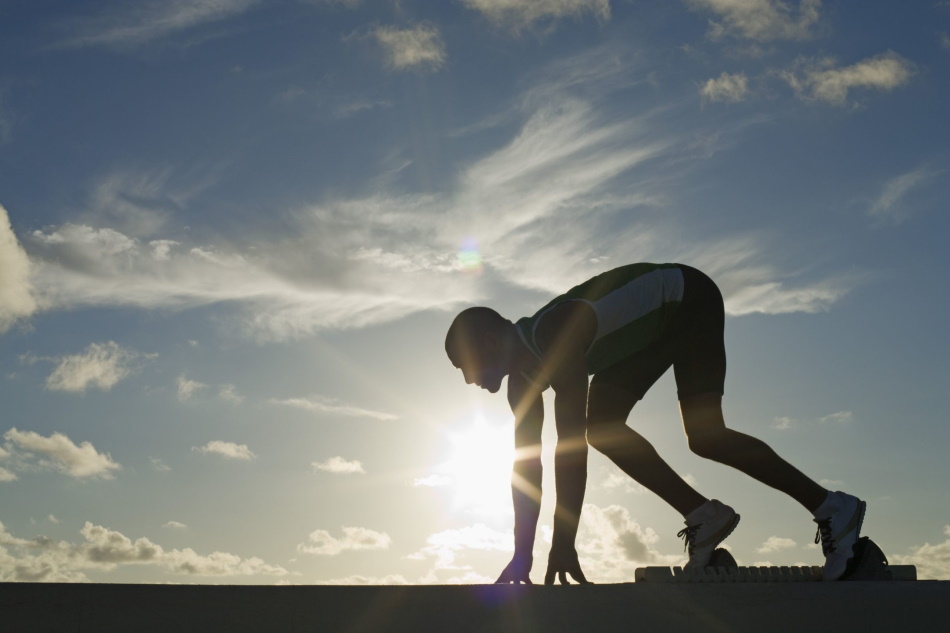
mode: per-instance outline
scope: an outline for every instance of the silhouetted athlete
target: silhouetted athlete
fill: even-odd
[[[529,583],[533,547],[540,506],[542,474],[540,447],[544,410],[541,395],[549,386],[554,390],[557,439],[555,455],[556,504],[553,537],[544,583],[553,584],[556,575],[566,585],[568,574],[581,583],[587,582],[578,562],[575,539],[586,486],[588,443],[603,453],[632,478],[661,497],[685,517],[686,528],[679,532],[690,554],[686,567],[706,567],[715,548],[735,529],[740,517],[729,505],[704,497],[672,470],[648,441],[625,423],[634,405],[672,364],[683,422],[691,451],[699,455],[733,467],[793,497],[814,515],[825,557],[824,580],[836,580],[844,573],[863,521],[866,503],[847,493],[827,491],[784,460],[762,441],[726,427],[721,406],[726,369],[723,298],[716,284],[703,273],[686,265],[639,263],[620,267],[595,277],[558,296],[533,315],[513,323],[489,308],[473,306],[454,319],[444,345],[452,365],[462,370],[466,382],[496,393],[507,375],[507,397],[515,418],[516,457],[512,477],[515,554],[498,579],[498,583]]]

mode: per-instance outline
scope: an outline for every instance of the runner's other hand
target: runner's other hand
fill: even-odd
[[[561,584],[569,584],[567,577],[568,573],[578,584],[590,584],[580,567],[575,546],[571,545],[553,545],[549,555],[548,566],[544,581],[546,585],[554,584],[555,576],[559,578]]]
[[[525,556],[516,553],[495,582],[495,584],[519,584],[523,583],[528,584],[532,584],[529,574],[533,564],[533,556],[529,554]]]

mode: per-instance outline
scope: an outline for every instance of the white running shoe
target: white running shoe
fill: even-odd
[[[739,521],[740,517],[733,509],[717,500],[713,499],[708,501],[685,517],[687,527],[676,534],[685,540],[684,549],[688,550],[690,560],[684,565],[684,569],[695,569],[707,566],[713,553],[718,545],[734,530]]]
[[[838,580],[846,571],[849,562],[854,556],[853,547],[858,540],[866,510],[866,503],[858,498],[840,491],[830,492],[824,503],[814,513],[815,521],[818,525],[815,541],[816,545],[820,541],[826,560],[823,571],[823,580],[828,581]]]

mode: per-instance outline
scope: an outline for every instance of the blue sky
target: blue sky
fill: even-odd
[[[474,392],[443,356],[442,337],[456,310],[488,303],[512,319],[533,312],[553,295],[609,267],[637,261],[678,261],[704,269],[726,295],[729,366],[724,407],[729,425],[759,437],[816,479],[869,500],[865,529],[895,562],[918,564],[922,577],[950,576],[950,499],[946,490],[948,432],[940,399],[950,373],[945,332],[948,219],[950,2],[827,3],[820,0],[462,0],[5,1],[0,11],[0,580],[243,583],[446,583],[492,581],[510,557],[510,415],[503,397]],[[820,564],[811,517],[777,492],[689,453],[681,430],[672,377],[665,376],[629,420],[704,494],[734,505],[744,520],[728,543],[742,564]],[[682,563],[681,517],[595,454],[578,546],[585,572],[595,582],[631,581],[636,566]],[[543,578],[552,501],[543,504],[533,576]],[[545,460],[555,438],[547,428]]]

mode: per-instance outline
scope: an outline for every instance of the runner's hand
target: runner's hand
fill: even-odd
[[[549,555],[548,566],[544,581],[546,585],[554,584],[556,574],[562,585],[572,584],[567,579],[568,573],[578,584],[589,584],[580,567],[576,550],[572,545],[553,545]]]
[[[529,574],[533,564],[533,556],[529,554],[525,556],[520,555],[516,553],[512,559],[495,582],[495,584],[519,584],[523,583],[528,584],[532,584]]]

